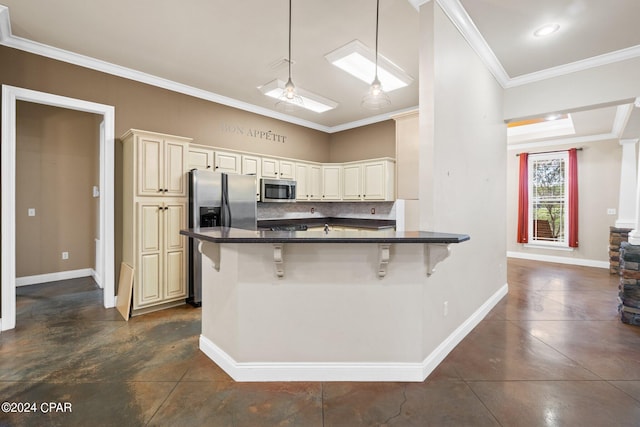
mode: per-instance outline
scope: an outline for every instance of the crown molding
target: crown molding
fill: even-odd
[[[578,61],[558,66],[512,78],[503,86],[506,88],[516,87],[576,72],[635,58],[640,57],[640,45],[627,48]]]
[[[627,48],[578,61],[515,77],[509,76],[463,7],[459,0],[436,0],[445,13],[485,64],[501,86],[505,89],[524,85],[601,66],[640,57],[640,45]],[[432,0],[408,0],[417,9]]]
[[[11,32],[9,13],[8,7],[0,5],[0,44],[5,46],[68,63],[147,84],[198,98],[268,117],[328,133],[332,131],[331,127],[322,125],[240,101],[224,96],[142,72],[110,63],[90,57],[61,49],[15,36]]]
[[[403,111],[397,111],[335,126],[327,126],[240,101],[214,93],[138,71],[22,38],[12,35],[8,7],[0,5],[0,44],[9,47],[102,72],[162,88],[260,115],[328,133],[333,133],[386,120]],[[501,86],[505,89],[524,85],[584,70],[630,59],[640,57],[640,45],[536,72],[511,78],[507,73],[463,7],[459,0],[435,0],[480,58]],[[407,0],[416,10],[433,0]]]
[[[6,6],[0,5],[0,44],[5,40],[5,38],[11,36],[11,29],[9,15],[9,10]]]
[[[334,133],[343,131],[388,120],[403,114],[414,112],[418,110],[418,106],[414,106],[370,117],[364,119],[351,122],[340,125],[333,126],[328,133]]]
[[[478,55],[502,87],[506,87],[509,82],[510,78],[490,47],[462,5],[459,0],[437,0],[437,2],[445,13]]]

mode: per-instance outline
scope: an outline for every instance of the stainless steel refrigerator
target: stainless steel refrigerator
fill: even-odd
[[[203,170],[194,169],[189,174],[189,228],[218,227],[229,227],[255,230],[257,227],[256,176],[227,174]],[[189,295],[186,301],[191,305],[200,306],[202,282],[201,276],[202,256],[197,249],[199,240],[190,238],[189,243]]]

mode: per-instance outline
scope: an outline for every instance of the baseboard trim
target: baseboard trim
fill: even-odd
[[[29,276],[19,277],[16,278],[16,287],[25,286],[56,281],[85,277],[95,277],[95,271],[90,268],[82,269],[60,272]]]
[[[323,363],[281,362],[246,363],[237,362],[223,350],[207,338],[201,335],[199,341],[200,350],[204,353],[237,382],[302,381],[330,381],[419,382],[423,381],[508,292],[508,287],[506,283],[448,337],[421,363]]]
[[[435,349],[423,362],[423,379],[426,379],[430,374],[459,343],[477,326],[508,292],[508,284],[505,284],[500,288],[466,320]]]
[[[326,381],[369,381],[384,382],[389,381],[422,382],[422,363],[327,363],[281,362],[243,363],[237,362],[224,351],[207,338],[200,335],[200,349],[237,382],[280,382],[309,381],[313,382]]]
[[[555,263],[571,265],[583,266],[600,268],[609,269],[610,265],[608,261],[602,261],[579,258],[555,256],[518,252],[516,251],[507,251],[507,258],[513,258]]]

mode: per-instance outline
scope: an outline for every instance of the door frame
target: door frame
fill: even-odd
[[[1,271],[0,278],[1,282],[0,291],[1,304],[0,331],[16,328],[16,234],[15,230],[16,220],[16,113],[17,101],[24,101],[92,113],[102,116],[99,153],[100,177],[99,224],[99,249],[103,259],[102,265],[95,265],[101,275],[105,308],[115,307],[115,260],[114,186],[115,163],[114,158],[115,108],[111,106],[2,84],[1,146],[0,150],[1,202],[0,249],[2,255],[0,265]]]

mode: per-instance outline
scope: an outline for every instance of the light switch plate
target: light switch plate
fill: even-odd
[[[28,211],[28,216],[33,217],[37,214],[36,213],[35,208],[29,208]]]
[[[607,214],[610,215],[616,215],[617,212],[615,208],[608,208],[607,210]]]

